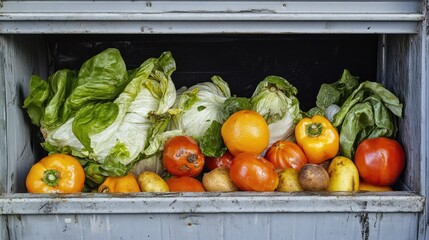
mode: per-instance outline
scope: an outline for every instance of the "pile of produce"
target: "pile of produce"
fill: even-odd
[[[30,84],[30,93],[23,104],[33,124],[38,125],[43,136],[42,146],[50,154],[33,165],[28,174],[26,182],[27,190],[32,193],[68,193],[92,191],[103,193],[133,192],[270,191],[381,191],[392,190],[391,186],[398,180],[405,166],[405,154],[401,145],[395,139],[397,118],[401,118],[402,106],[397,97],[378,83],[367,81],[361,83],[346,70],[339,81],[321,86],[315,107],[306,113],[301,111],[297,97],[297,89],[284,78],[277,76],[268,76],[260,82],[250,98],[232,95],[228,83],[216,75],[209,81],[177,89],[171,77],[176,68],[171,52],[163,52],[159,58],[149,58],[136,69],[127,69],[118,49],[107,49],[84,62],[78,71],[63,69],[54,73],[46,80],[33,75]]]

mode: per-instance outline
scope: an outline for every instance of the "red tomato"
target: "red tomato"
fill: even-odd
[[[169,173],[176,176],[196,176],[201,173],[204,166],[204,157],[201,151],[198,146],[198,143],[192,138],[188,136],[178,136],[170,138],[165,144],[162,157],[162,161],[164,166]]]
[[[205,190],[202,183],[196,179],[188,176],[184,176],[182,177],[172,177],[166,180],[166,182],[169,187],[170,192],[204,192]]]
[[[222,156],[215,158],[217,157],[206,157],[205,160],[205,165],[207,169],[212,170],[219,167],[223,167],[230,168],[230,166],[234,157],[229,151],[226,151]]]
[[[360,177],[367,183],[379,186],[389,186],[396,182],[403,170],[405,165],[405,153],[403,147],[395,140],[383,137],[376,137],[378,138],[367,139],[363,140],[358,146],[355,154],[354,161],[359,173]]]
[[[296,143],[284,140],[280,140],[276,142],[270,147],[269,147],[264,157],[271,162],[278,169],[294,168],[299,171],[302,167],[304,165],[308,162],[307,158],[303,151]]]
[[[236,185],[239,189],[247,191],[256,191],[260,192],[267,191],[274,191],[278,184],[279,178],[277,173],[273,164],[264,158],[256,154],[246,152],[242,152],[235,156],[232,162],[229,173],[232,180]]]

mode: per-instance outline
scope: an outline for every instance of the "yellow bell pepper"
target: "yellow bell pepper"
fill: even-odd
[[[129,174],[124,176],[118,177],[107,177],[103,183],[99,186],[98,191],[100,193],[125,193],[136,192],[140,192],[141,190],[136,177],[134,174],[130,173]]]
[[[304,118],[299,121],[295,129],[295,137],[298,144],[303,150],[308,159],[308,162],[318,164],[322,163],[325,161],[334,157],[338,154],[339,148],[339,135],[335,127],[331,124],[329,120],[322,116],[317,115],[310,118]]]
[[[26,185],[28,192],[33,193],[76,193],[81,192],[84,187],[85,177],[85,172],[79,161],[75,158],[69,155],[56,153],[49,155],[43,158],[38,162],[32,166],[26,178]]]

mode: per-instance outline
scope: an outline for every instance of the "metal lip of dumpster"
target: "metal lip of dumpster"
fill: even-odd
[[[418,24],[424,20],[420,2],[416,1],[267,1],[202,1],[197,4],[193,1],[4,1],[0,9],[0,33],[123,33],[266,33],[418,33]],[[211,28],[206,27],[209,22]]]
[[[0,214],[68,214],[75,213],[84,214],[139,213],[216,213],[223,212],[227,213],[262,212],[307,212],[311,213],[322,212],[417,212],[423,211],[425,201],[423,197],[410,192],[397,191],[380,193],[368,192],[353,193],[339,192],[335,193],[317,192],[283,193],[278,192],[264,193],[237,192],[231,193],[142,193],[120,194],[100,194],[96,193],[78,194],[4,194],[0,196]]]

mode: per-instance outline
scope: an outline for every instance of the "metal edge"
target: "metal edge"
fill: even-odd
[[[185,34],[238,33],[265,34],[314,33],[327,33],[378,34],[382,33],[391,34],[414,34],[418,32],[418,28],[419,22],[408,22],[360,21],[223,21],[220,20],[216,21],[0,21],[0,34],[27,34],[31,33],[36,34],[76,34],[80,33],[87,34],[97,33],[128,34]]]
[[[4,13],[0,12],[0,21],[97,21],[178,21],[378,21],[419,22],[424,20],[424,15],[417,13],[328,13],[284,13],[280,14],[264,13],[233,13],[229,12],[209,13],[190,12],[178,13],[164,12],[166,13],[131,13],[127,12],[111,13],[96,12],[66,13],[61,12],[41,13]]]
[[[422,46],[421,79],[422,83],[422,100],[421,98],[422,105],[421,109],[427,109],[427,105],[429,104],[429,85],[427,81],[429,80],[429,61],[428,57],[429,41],[429,37],[428,33],[429,23],[427,19],[429,12],[428,13],[429,6],[429,2],[427,1],[422,1],[423,9],[423,13],[426,17],[422,23],[420,27]],[[422,111],[421,115],[422,133],[422,139],[420,147],[421,151],[421,155],[420,184],[420,193],[426,200],[429,195],[429,190],[427,186],[427,182],[429,178],[429,172],[428,168],[429,164],[429,153],[428,149],[429,143],[429,130],[428,123],[429,115],[428,111]],[[429,214],[428,216],[429,208],[429,203],[426,201],[424,205],[424,209],[420,215],[419,213],[419,223],[418,240],[429,240]]]
[[[232,194],[224,193],[144,193],[122,194],[78,194],[54,195],[20,194],[5,194],[0,197],[0,214],[68,214],[77,213],[81,214],[142,213],[214,213],[223,212],[227,213],[262,212],[352,212],[390,212],[394,213],[407,212],[422,212],[424,207],[424,197],[408,192],[363,193],[257,193],[241,192]]]
[[[329,13],[362,13],[366,14],[371,13],[404,13],[406,14],[422,12],[420,1],[397,1],[399,0],[375,1],[236,1],[227,0],[215,1],[159,1],[149,0],[147,1],[4,1],[0,10],[5,13],[20,12],[39,13],[54,12],[65,13],[76,12],[80,13],[89,12],[93,13],[102,12],[114,12],[133,13],[138,12],[159,13],[163,12],[171,14],[184,12],[205,13],[221,13],[223,12],[234,13],[318,13],[322,12]]]
[[[0,36],[0,139],[1,137],[0,144],[0,171],[3,173],[7,173],[7,165],[8,157],[7,148],[7,135],[6,131],[7,127],[6,114],[6,82],[4,70],[5,68],[5,61],[4,63],[5,55],[5,45],[4,41],[5,41],[4,37]],[[0,239],[8,239],[9,237],[7,226],[7,218],[4,216],[0,216]],[[6,188],[7,182],[7,174],[0,174],[0,192],[4,193]]]

